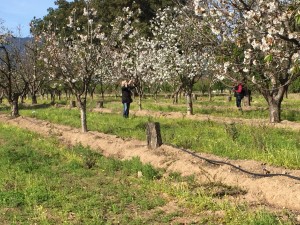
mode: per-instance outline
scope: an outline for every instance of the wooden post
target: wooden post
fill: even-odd
[[[162,140],[160,130],[160,124],[157,122],[152,122],[150,123],[149,124],[148,122],[146,131],[147,135],[147,142],[148,148],[153,149],[157,148],[162,145]]]
[[[97,108],[104,108],[104,102],[100,100],[101,101],[97,101]]]

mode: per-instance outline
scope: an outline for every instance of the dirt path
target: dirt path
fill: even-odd
[[[220,182],[225,184],[238,186],[247,191],[247,194],[236,197],[235,201],[246,201],[251,204],[265,205],[277,209],[289,209],[297,212],[300,224],[300,181],[281,176],[259,178],[243,173],[236,169],[228,165],[213,165],[202,159],[198,158],[179,149],[170,146],[164,145],[157,149],[153,150],[148,149],[145,142],[132,139],[123,139],[119,137],[91,131],[86,133],[82,133],[77,129],[31,118],[21,117],[11,119],[4,115],[0,115],[0,121],[36,132],[46,136],[52,135],[57,136],[60,140],[69,145],[74,145],[78,143],[88,146],[106,156],[116,157],[120,159],[126,159],[134,157],[139,157],[143,163],[149,163],[158,168],[164,168],[169,172],[179,172],[183,175],[195,175],[200,181],[205,182],[211,181]],[[255,161],[243,160],[227,160],[212,155],[204,154],[198,154],[199,156],[214,160],[223,160],[228,163],[232,163],[240,168],[256,173],[262,173],[264,172],[261,164]],[[300,170],[287,170],[283,168],[267,167],[267,170],[271,173],[289,174],[295,176],[300,177]]]

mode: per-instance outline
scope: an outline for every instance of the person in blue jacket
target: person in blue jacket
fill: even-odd
[[[132,92],[131,90],[135,88],[132,80],[129,80],[127,83],[127,80],[125,80],[121,82],[122,97],[123,111],[123,116],[124,118],[128,118],[129,117],[129,113],[130,105],[131,104],[133,100],[132,99]]]

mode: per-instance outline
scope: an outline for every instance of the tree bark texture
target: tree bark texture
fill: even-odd
[[[149,149],[153,149],[157,148],[162,145],[162,141],[160,129],[160,124],[157,122],[152,122],[147,124],[146,132],[147,134],[147,144]]]
[[[32,95],[32,105],[37,104],[37,96],[36,95]]]
[[[88,131],[87,126],[86,108],[86,104],[83,102],[84,103],[80,103],[80,107],[81,119],[82,132],[84,133]]]
[[[14,117],[18,117],[19,115],[19,107],[18,103],[19,95],[15,94],[14,93],[13,100],[11,103],[11,116]]]
[[[275,90],[277,91],[267,92],[268,91],[263,92],[262,91],[263,95],[267,101],[269,108],[269,119],[271,123],[279,123],[281,120],[281,105],[287,86],[282,86],[279,88]]]
[[[269,114],[270,122],[273,123],[279,123],[281,120],[281,104],[275,101],[271,101],[269,104]]]
[[[187,103],[187,115],[193,115],[193,106],[192,99],[192,95],[191,93],[187,93],[186,97]]]

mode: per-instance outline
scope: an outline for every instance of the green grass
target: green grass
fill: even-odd
[[[265,208],[258,207],[254,208],[244,204],[230,203],[228,196],[244,195],[244,191],[236,187],[227,186],[219,183],[211,183],[204,185],[198,184],[193,177],[183,177],[176,173],[162,176],[164,171],[154,169],[151,165],[143,165],[138,158],[124,161],[104,157],[100,154],[82,146],[67,147],[62,145],[54,138],[45,138],[34,133],[0,123],[0,220],[2,225],[25,224],[132,224],[182,224],[178,221],[184,221],[188,224],[227,224],[238,225],[242,220],[245,225],[266,224],[295,224],[295,216],[289,212],[282,212],[272,213]],[[140,178],[136,175],[140,171],[144,174]]]
[[[208,121],[197,121],[186,119],[174,119],[143,117],[137,117],[133,116],[129,119],[124,119],[118,114],[109,114],[92,112],[88,112],[88,129],[100,132],[117,135],[121,137],[135,138],[141,140],[146,140],[145,130],[147,122],[152,121],[156,121],[160,123],[163,142],[169,144],[184,148],[191,149],[197,152],[206,152],[233,159],[249,159],[258,160],[272,165],[281,166],[293,169],[300,169],[300,154],[299,149],[300,145],[299,132],[277,129],[264,126],[250,126],[239,124],[233,124],[229,125]],[[29,116],[79,128],[80,126],[80,115],[78,110],[52,107],[40,107],[42,108],[28,109],[25,108],[21,110],[21,115]]]
[[[269,113],[267,104],[265,100],[259,95],[253,95],[253,100],[251,103],[252,109],[245,110],[242,115],[239,111],[235,110],[235,98],[230,102],[227,101],[227,96],[214,96],[210,102],[206,96],[201,96],[193,101],[194,113],[197,114],[214,115],[214,116],[235,118],[254,119],[269,119]],[[186,109],[185,98],[183,97],[180,98],[178,104],[173,104],[171,99],[166,99],[162,96],[155,101],[152,97],[147,97],[146,99],[142,99],[142,105],[143,109],[155,111],[172,112],[180,112],[185,113]],[[291,94],[288,98],[284,98],[282,105],[282,110],[281,119],[291,121],[300,122],[300,114],[298,109],[300,104],[300,97],[296,94]],[[104,101],[104,107],[108,108],[113,110],[113,112],[117,112],[121,110],[120,98],[110,97],[106,97]],[[137,105],[138,99],[136,98],[131,106],[131,110],[139,110]],[[88,107],[93,108],[96,106],[96,98],[88,103]]]
[[[184,119],[167,119],[147,117],[137,117],[133,116],[128,120],[124,120],[120,116],[120,112],[122,108],[119,98],[111,97],[106,97],[104,101],[104,107],[111,109],[116,114],[105,114],[88,112],[88,129],[111,134],[115,134],[122,137],[133,137],[141,140],[145,140],[145,126],[148,121],[156,121],[161,123],[162,133],[164,143],[175,145],[179,147],[188,148],[198,152],[205,152],[235,159],[252,159],[261,161],[270,164],[295,169],[300,169],[300,153],[298,149],[300,148],[299,132],[268,128],[263,126],[250,126],[239,124],[235,124],[231,127],[222,124],[209,121],[203,122]],[[252,105],[257,108],[247,111],[242,114],[238,111],[234,109],[234,102],[225,102],[225,96],[216,96],[210,101],[204,96],[198,98],[194,104],[194,109],[195,113],[214,115],[221,117],[258,118],[268,118],[265,100],[260,97],[254,95]],[[66,109],[50,107],[46,100],[44,104],[30,107],[21,106],[21,114],[68,125],[79,128],[80,126],[80,115],[77,109]],[[183,98],[179,100],[179,105],[168,104],[173,99],[158,98],[156,104],[152,98],[143,99],[143,104],[144,108],[156,111],[158,110],[168,112],[175,111],[185,112],[186,108]],[[282,117],[292,121],[300,121],[300,114],[297,110],[297,107],[300,103],[300,99],[298,95],[290,95],[288,99],[284,99]],[[96,104],[97,98],[88,101],[88,109],[94,108]],[[136,98],[130,109],[137,110]],[[58,104],[67,104],[67,100],[59,100]],[[2,108],[3,112],[8,108]]]

